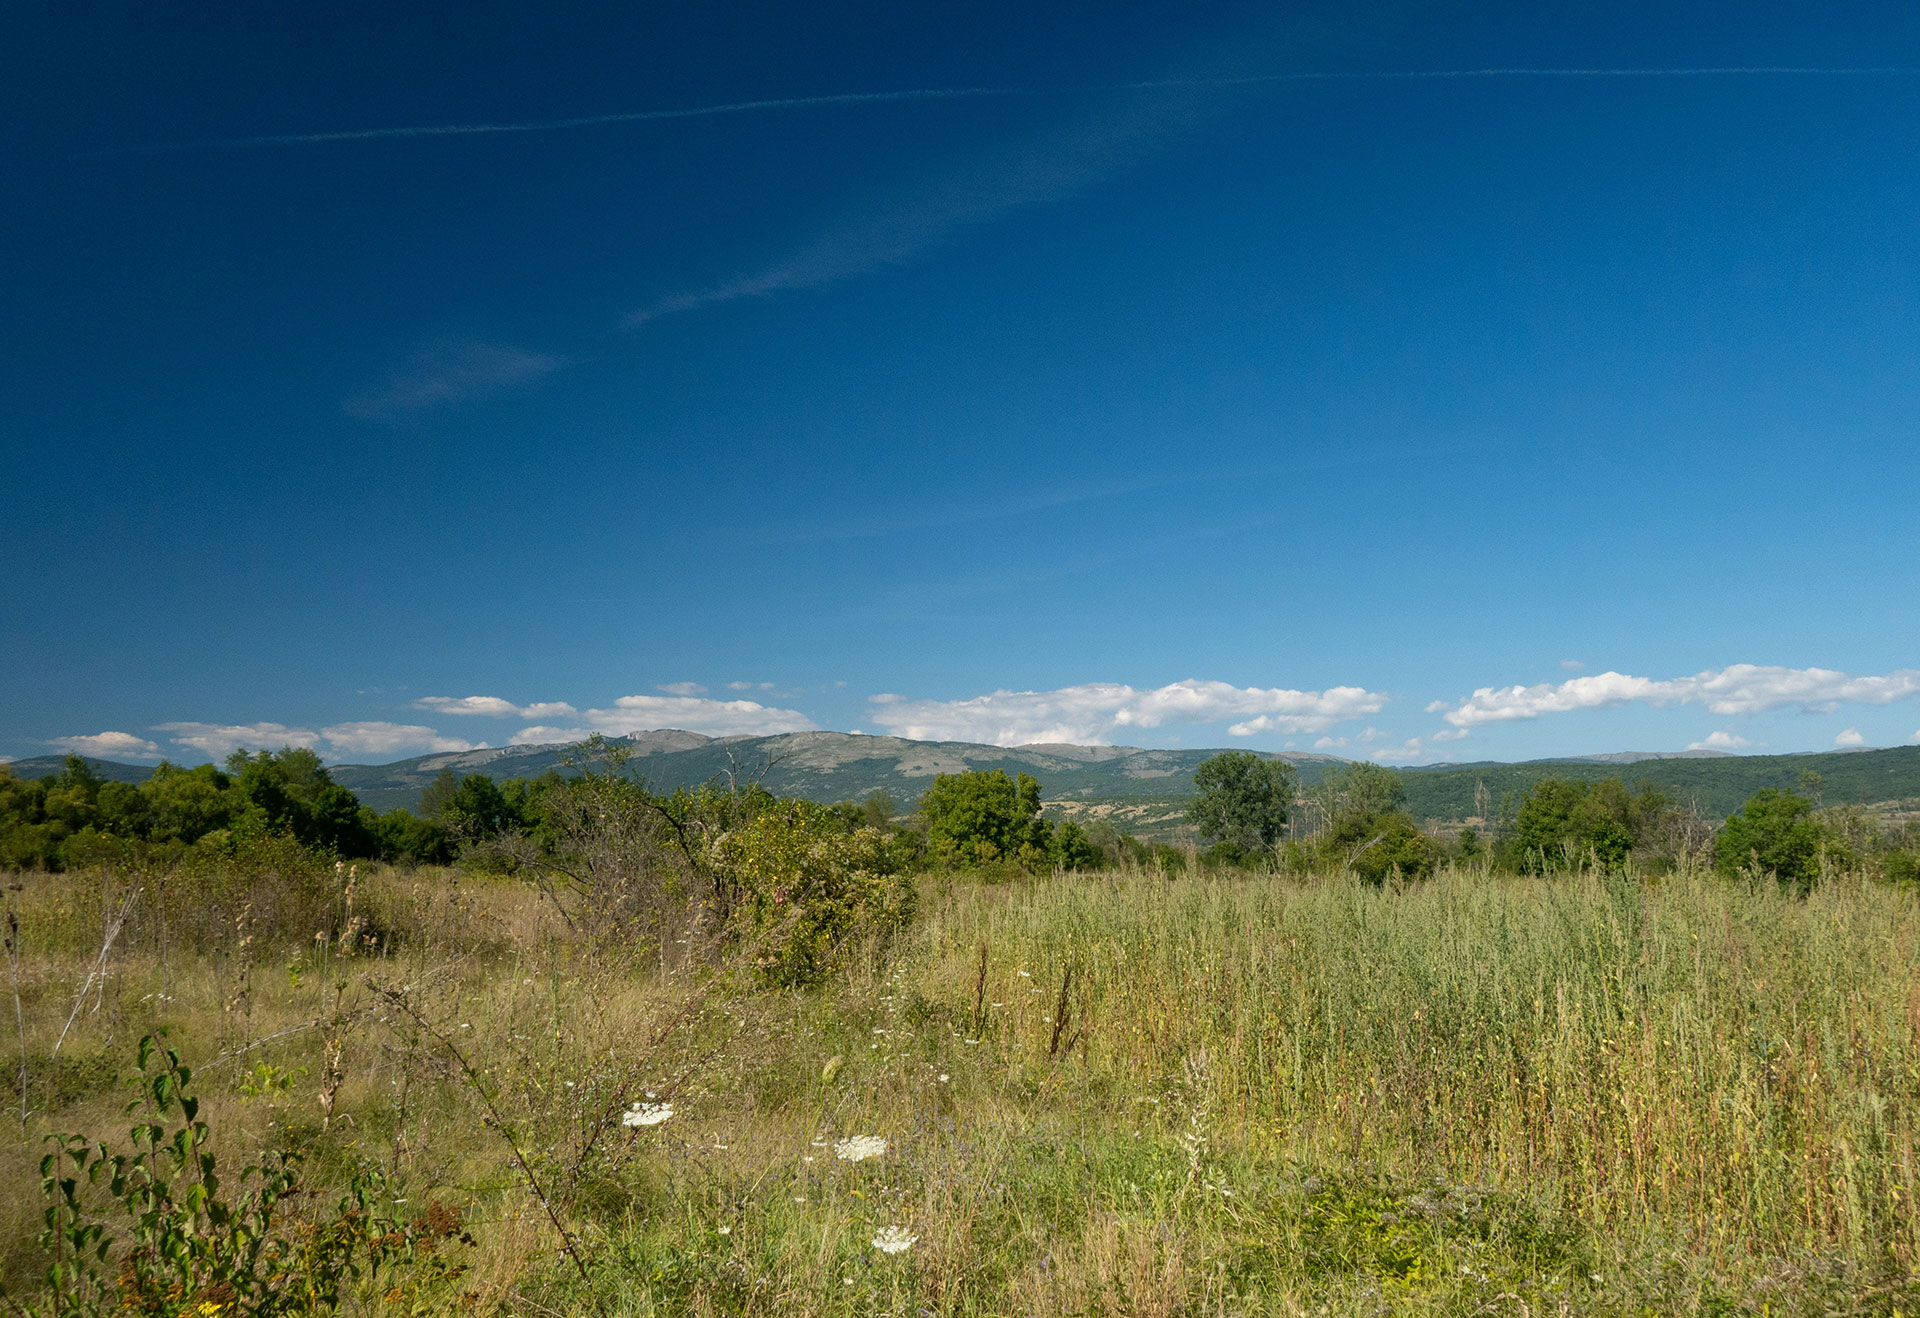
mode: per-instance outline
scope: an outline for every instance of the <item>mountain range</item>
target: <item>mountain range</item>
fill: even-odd
[[[681,730],[661,730],[617,739],[632,751],[627,770],[658,791],[724,779],[755,780],[777,794],[826,801],[857,799],[883,789],[907,810],[937,774],[996,769],[1035,776],[1049,801],[1174,798],[1192,795],[1192,770],[1219,750],[1042,744],[1008,747],[818,731],[771,736],[714,738]],[[1920,746],[1789,755],[1732,755],[1717,751],[1623,752],[1524,762],[1424,766],[1400,771],[1416,818],[1458,821],[1475,814],[1476,789],[1483,785],[1494,801],[1549,776],[1589,781],[1613,777],[1652,784],[1716,817],[1730,813],[1760,787],[1794,788],[1808,770],[1819,774],[1825,804],[1872,803],[1920,796]],[[551,743],[432,754],[381,765],[332,765],[332,777],[377,811],[417,806],[424,788],[443,770],[502,779],[577,772],[578,746]],[[1265,753],[1292,763],[1307,786],[1348,760],[1322,753]],[[150,767],[87,759],[96,773],[113,780],[138,783],[152,773]],[[24,778],[59,773],[64,757],[47,756],[14,762],[9,769]]]

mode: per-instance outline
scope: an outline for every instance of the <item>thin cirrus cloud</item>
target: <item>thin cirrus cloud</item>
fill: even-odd
[[[1250,736],[1260,733],[1322,733],[1339,722],[1376,713],[1387,703],[1387,696],[1358,687],[1335,687],[1319,692],[1234,686],[1225,682],[1190,679],[1144,690],[1117,683],[1092,683],[1044,691],[1002,691],[960,700],[909,700],[893,694],[872,697],[871,721],[893,734],[911,739],[966,741],[1002,745],[1045,743],[1109,743],[1130,729],[1153,729],[1168,723],[1201,724],[1241,719],[1227,729],[1230,736]]]
[[[470,696],[460,697],[428,696],[413,701],[415,708],[448,715],[477,716],[531,720],[574,717],[578,711],[568,702],[536,702],[521,706],[498,696]]]
[[[394,420],[437,406],[484,398],[540,379],[570,364],[566,358],[520,348],[467,340],[436,341],[419,349],[380,386],[347,398],[342,407],[349,415],[366,420]]]
[[[1852,676],[1836,670],[1737,664],[1681,678],[1658,680],[1610,671],[1554,684],[1480,688],[1465,700],[1453,703],[1438,700],[1428,706],[1428,712],[1441,713],[1449,724],[1462,728],[1582,710],[1607,708],[1633,702],[1655,705],[1699,704],[1716,714],[1731,715],[1760,713],[1792,707],[1811,713],[1829,713],[1844,703],[1884,705],[1920,695],[1920,670],[1904,669],[1877,676]]]
[[[1129,85],[1129,94],[1078,120],[1031,135],[1010,148],[911,187],[856,216],[829,227],[785,257],[733,279],[664,296],[628,315],[623,326],[633,330],[661,317],[743,299],[811,288],[899,263],[964,228],[1024,206],[1061,199],[1132,166],[1170,143],[1178,132],[1210,110],[1225,108],[1217,93],[1221,87],[1246,85],[1243,79],[1172,79],[1158,83]]]
[[[137,759],[160,758],[161,750],[154,741],[121,731],[104,731],[96,734],[78,735],[50,739],[49,744],[68,753],[99,758],[133,758]]]
[[[1294,82],[1399,81],[1474,79],[1559,78],[1613,79],[1734,76],[1910,74],[1920,70],[1910,67],[1725,66],[1656,68],[1496,68],[1432,70],[1302,71],[1220,78],[1167,79],[1122,83],[1093,88],[979,87],[908,89],[772,98],[534,120],[386,126],[198,139],[124,149],[154,153],[395,139],[428,139],[459,136],[537,133],[622,124],[864,104],[1040,96],[1095,90],[1118,91],[1173,87],[1227,87]]]

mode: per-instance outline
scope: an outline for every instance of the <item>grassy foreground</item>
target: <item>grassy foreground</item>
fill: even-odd
[[[216,1142],[231,1160],[269,1144],[300,1150],[316,1183],[341,1183],[365,1163],[386,1171],[397,1214],[435,1199],[459,1209],[475,1239],[454,1282],[391,1294],[416,1311],[594,1314],[1914,1313],[1919,1310],[1920,902],[1908,891],[1839,879],[1804,899],[1707,877],[1511,879],[1454,871],[1407,891],[1372,891],[1349,879],[1169,878],[1139,871],[991,886],[931,878],[918,923],[895,947],[858,949],[824,988],[754,990],[745,965],[581,943],[526,888],[426,871],[360,881],[325,930],[278,942],[247,929],[195,950],[134,919],[97,962],[111,884],[75,875],[29,877],[18,898],[27,1118],[10,1052],[0,1226],[8,1291],[33,1292],[41,1137],[48,1131],[124,1132],[119,1076],[139,1035],[162,1024],[197,1073]],[[359,1309],[394,1313],[397,1302],[367,1294]],[[622,1123],[637,1102],[653,1124]]]

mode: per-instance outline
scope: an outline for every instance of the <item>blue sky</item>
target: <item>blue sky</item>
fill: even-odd
[[[1920,739],[1916,506],[1920,490],[1920,17],[1909,6],[1375,7],[955,5],[322,8],[45,7],[8,16],[0,52],[0,235],[9,254],[0,322],[0,504],[12,549],[0,587],[0,752],[198,760],[243,745],[305,743],[340,761],[661,725],[723,734],[814,727],[980,740],[1319,748],[1407,763],[1690,746],[1779,752]]]

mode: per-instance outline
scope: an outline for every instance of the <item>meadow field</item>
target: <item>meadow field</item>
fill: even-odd
[[[17,1048],[7,1048],[0,1277],[17,1311],[81,1312],[46,1294],[40,1161],[54,1132],[128,1145],[127,1076],[141,1037],[161,1028],[187,1068],[228,1198],[244,1193],[238,1169],[271,1149],[296,1153],[310,1193],[286,1199],[285,1222],[325,1218],[351,1185],[389,1261],[341,1288],[341,1311],[534,1315],[1912,1313],[1919,1307],[1920,905],[1912,889],[1838,875],[1806,895],[1704,873],[1511,876],[1455,865],[1423,883],[1372,889],[1351,878],[1128,868],[997,883],[929,873],[914,922],[888,942],[844,946],[825,980],[801,988],[769,986],[747,946],[587,937],[528,884],[445,869],[342,868],[319,906],[240,909],[225,929],[193,925],[165,898],[108,872],[21,876],[10,893]],[[176,1293],[143,1312],[246,1312],[239,1300]],[[80,1177],[75,1194],[105,1202],[112,1187]]]

